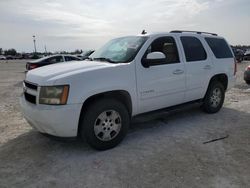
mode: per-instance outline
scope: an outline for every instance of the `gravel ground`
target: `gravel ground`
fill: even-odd
[[[227,93],[224,106],[219,113],[212,115],[205,114],[196,106],[190,106],[170,112],[149,116],[134,120],[128,135],[119,146],[111,150],[100,152],[92,149],[80,141],[60,141],[45,137],[31,128],[23,118],[20,109],[18,99],[22,91],[22,81],[24,79],[25,61],[13,61],[6,63],[0,60],[0,187],[23,187],[27,188],[42,187],[148,187],[228,187],[250,187],[250,126],[249,122],[250,106],[250,86],[246,85],[242,78],[244,69],[250,62],[244,62],[238,65],[238,78],[236,86]],[[222,137],[229,136],[225,139],[206,144],[202,142]]]

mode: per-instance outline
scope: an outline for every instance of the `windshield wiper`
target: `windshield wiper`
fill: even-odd
[[[102,57],[98,57],[100,58],[92,58],[92,60],[96,60],[99,61],[97,60],[102,61],[106,61],[112,63],[119,63],[117,62],[116,62],[108,58]]]

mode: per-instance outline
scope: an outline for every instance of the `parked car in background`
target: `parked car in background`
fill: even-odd
[[[236,59],[238,63],[242,62],[244,58],[244,51],[240,49],[236,48],[232,48]]]
[[[7,55],[6,58],[7,60],[11,60],[15,59],[15,57],[11,55]]]
[[[81,53],[82,54],[77,55],[77,57],[82,59],[83,60],[87,59],[94,51],[95,50],[88,50]]]
[[[250,84],[250,64],[245,70],[244,75],[244,79],[247,84]]]
[[[75,61],[80,61],[81,59],[75,56],[71,55],[65,55],[57,54],[59,55],[54,55],[41,58],[36,60],[30,61],[26,63],[26,69],[27,71],[30,70],[40,67],[48,65],[62,62]]]
[[[17,54],[19,55],[14,56],[14,59],[23,59],[23,56],[21,54]]]
[[[244,60],[245,60],[249,61],[250,59],[250,51],[249,50],[245,52],[244,55]]]
[[[0,60],[6,60],[6,57],[2,55],[0,55]]]

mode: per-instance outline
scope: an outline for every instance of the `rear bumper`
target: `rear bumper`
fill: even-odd
[[[78,124],[81,108],[81,104],[64,105],[60,106],[44,105],[35,105],[30,103],[26,101],[23,95],[20,99],[20,103],[23,114],[25,118],[32,127],[36,129],[40,132],[59,137],[76,137],[77,135],[78,128]]]
[[[229,90],[235,86],[236,82],[236,76],[231,76],[233,77],[229,77],[228,80],[228,85],[227,90]]]

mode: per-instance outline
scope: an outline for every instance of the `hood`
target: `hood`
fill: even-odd
[[[69,76],[75,74],[92,71],[94,70],[117,66],[114,64],[104,62],[94,61],[70,61],[72,62],[59,63],[51,65],[45,66],[28,71],[28,72],[26,76],[26,80],[40,85],[48,84],[49,85],[54,83],[58,77]]]

